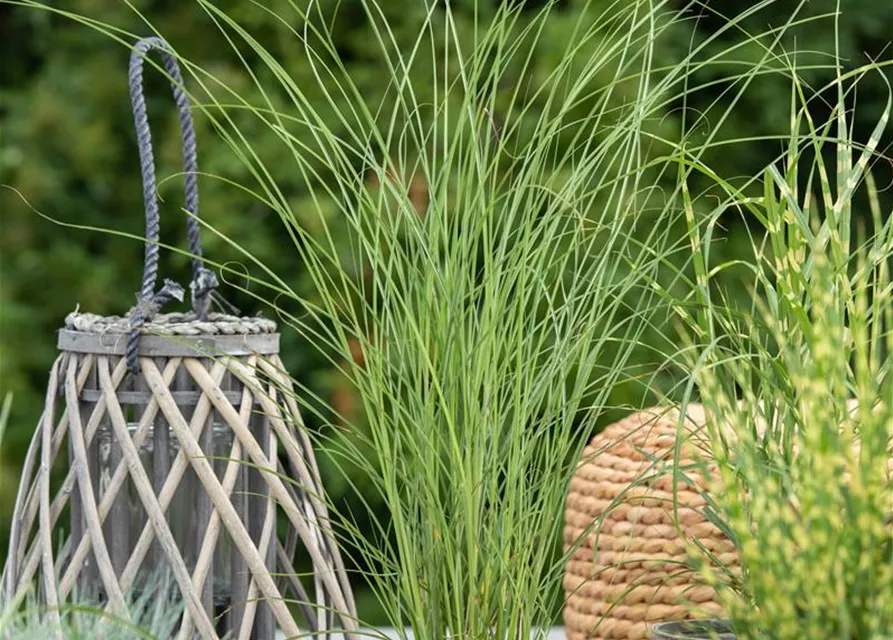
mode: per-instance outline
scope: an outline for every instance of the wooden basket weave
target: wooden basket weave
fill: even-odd
[[[689,405],[683,429],[685,434],[678,463],[687,480],[676,484],[678,510],[673,510],[674,477],[668,469],[673,463],[679,431],[679,413],[660,408],[641,411],[607,427],[589,443],[571,483],[567,499],[564,538],[567,551],[573,549],[566,566],[564,619],[569,640],[589,638],[634,640],[648,637],[650,623],[665,620],[723,616],[715,591],[698,580],[698,576],[683,564],[691,557],[693,538],[713,553],[724,566],[737,566],[737,555],[733,543],[703,515],[707,483],[697,467],[706,459],[697,443],[697,427],[703,423],[703,411],[696,405]]]
[[[128,323],[122,319],[71,313],[58,339],[61,353],[51,369],[44,414],[26,457],[12,525],[9,553],[2,584],[9,600],[26,590],[38,576],[38,592],[51,613],[74,593],[106,603],[108,609],[126,617],[125,594],[139,587],[149,569],[165,568],[176,583],[175,599],[186,603],[179,638],[273,638],[276,623],[290,637],[308,630],[338,627],[350,630],[356,626],[350,586],[330,529],[318,468],[278,352],[279,337],[271,320],[214,315],[201,322],[182,314],[162,314],[151,320],[139,345],[140,374],[129,374],[124,356]],[[187,535],[174,535],[169,507],[188,476],[198,492],[188,499],[186,518],[195,524]],[[313,562],[317,611],[308,611],[311,601],[292,564],[299,541]],[[212,587],[221,549],[232,555],[226,560],[229,601],[222,610]],[[68,453],[69,464],[60,487],[51,495],[51,471]],[[212,427],[231,433],[226,452],[213,452]],[[72,526],[59,551],[59,523],[69,505]],[[277,535],[277,513],[289,526]],[[293,612],[284,598],[305,605]],[[146,462],[147,439],[154,445]],[[278,461],[280,448],[289,467]],[[302,612],[304,624],[298,625],[296,613]],[[135,507],[139,526],[132,526]]]

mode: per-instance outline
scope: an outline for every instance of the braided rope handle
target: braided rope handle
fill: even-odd
[[[148,37],[137,42],[131,54],[129,68],[129,88],[140,157],[146,224],[145,256],[143,277],[137,303],[130,313],[131,331],[128,338],[126,356],[130,372],[139,372],[138,346],[141,329],[171,299],[183,300],[183,288],[173,280],[165,279],[163,287],[155,292],[159,260],[159,236],[160,222],[153,148],[143,87],[143,69],[145,57],[154,49],[160,54],[166,71],[170,78],[173,96],[178,112],[181,135],[185,181],[185,208],[187,212],[187,237],[192,260],[192,281],[190,285],[193,310],[198,320],[205,320],[210,309],[211,295],[218,282],[215,274],[203,265],[200,232],[198,220],[198,173],[195,130],[187,97],[183,90],[184,83],[178,62],[169,45],[158,37]]]

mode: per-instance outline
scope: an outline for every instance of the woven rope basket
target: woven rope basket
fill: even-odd
[[[566,551],[574,549],[566,566],[564,618],[568,640],[581,640],[585,638],[638,640],[649,637],[649,626],[656,621],[702,617],[721,617],[723,612],[714,589],[699,582],[698,576],[682,564],[691,558],[694,538],[713,553],[723,565],[738,566],[734,545],[704,515],[706,480],[692,465],[702,465],[705,458],[698,444],[698,426],[703,424],[703,411],[698,405],[689,405],[684,430],[686,435],[678,464],[688,480],[677,484],[678,512],[673,509],[673,474],[667,471],[673,463],[678,433],[679,413],[661,408],[640,411],[606,428],[589,443],[571,483],[567,499],[564,538]]]

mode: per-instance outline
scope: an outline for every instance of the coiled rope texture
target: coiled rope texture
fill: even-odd
[[[587,446],[571,482],[566,503],[564,541],[569,556],[564,579],[565,605],[563,614],[568,640],[645,640],[653,622],[701,617],[722,617],[724,612],[720,596],[689,567],[691,559],[701,557],[700,549],[707,549],[719,563],[735,573],[739,565],[735,546],[707,516],[708,479],[699,469],[711,469],[700,429],[704,422],[703,408],[689,404],[681,432],[678,413],[660,407],[637,412],[607,427]],[[680,433],[686,434],[677,460],[675,451]],[[672,467],[678,463],[682,479],[675,481]]]
[[[159,209],[156,194],[156,181],[153,149],[143,88],[143,66],[145,58],[152,49],[158,50],[171,83],[173,96],[178,112],[181,135],[185,182],[185,207],[187,214],[187,235],[189,250],[192,255],[192,281],[190,285],[193,311],[197,320],[206,321],[210,308],[212,291],[219,285],[215,274],[203,265],[198,212],[199,201],[197,180],[198,174],[195,130],[188,100],[183,90],[184,82],[179,66],[169,45],[161,38],[151,37],[138,41],[131,55],[129,69],[129,87],[140,158],[146,221],[146,240],[143,278],[136,305],[128,314],[130,329],[126,350],[127,366],[133,374],[139,371],[138,351],[139,339],[143,329],[166,303],[174,299],[182,301],[184,292],[182,286],[166,278],[161,289],[155,292],[159,260]]]

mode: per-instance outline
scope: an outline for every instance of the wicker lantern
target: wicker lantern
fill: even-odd
[[[564,580],[565,599],[564,616],[568,640],[599,639],[639,640],[649,637],[650,624],[666,620],[681,620],[695,617],[722,617],[722,607],[715,589],[705,584],[685,565],[697,543],[710,551],[723,566],[736,568],[739,564],[734,544],[705,516],[707,481],[698,470],[706,459],[697,441],[704,411],[697,405],[688,405],[683,426],[685,437],[676,460],[679,413],[658,408],[640,411],[608,427],[590,442],[574,475],[567,498],[564,535],[565,547],[570,553]],[[676,462],[687,481],[674,483],[673,473],[667,469]]]
[[[147,211],[146,271],[137,306],[125,317],[104,317],[76,312],[69,315],[57,341],[61,353],[51,369],[42,419],[27,454],[13,516],[10,547],[1,585],[10,600],[35,584],[51,615],[75,593],[126,617],[126,594],[148,587],[164,575],[175,587],[169,597],[184,604],[178,637],[273,639],[276,625],[289,636],[335,628],[355,630],[355,609],[345,570],[331,532],[317,465],[279,355],[279,338],[272,320],[209,313],[210,294],[217,280],[202,264],[198,227],[194,132],[177,62],[165,42],[154,38],[138,42],[131,59],[130,85],[140,146]],[[162,54],[180,112],[184,151],[190,250],[193,255],[193,313],[156,313],[169,298],[182,297],[182,288],[169,280],[156,294],[158,215],[152,154],[141,84],[143,59],[153,47]],[[307,593],[293,565],[299,543],[313,563],[313,600]],[[67,452],[68,466],[60,487],[51,493],[51,470],[60,467]],[[71,530],[59,548],[58,527],[68,514]],[[286,598],[299,605],[296,613],[286,605]]]

